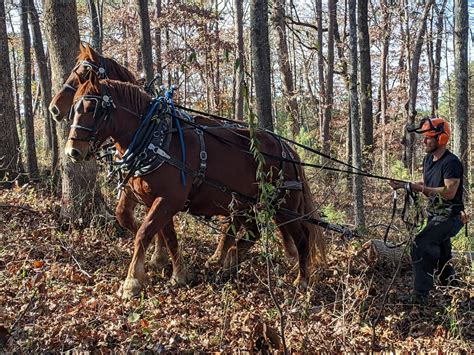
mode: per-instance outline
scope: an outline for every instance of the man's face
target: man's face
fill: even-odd
[[[424,144],[425,153],[433,153],[439,146],[437,139],[434,137],[430,137],[424,136],[423,142]]]

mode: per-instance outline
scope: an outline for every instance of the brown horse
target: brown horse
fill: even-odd
[[[85,82],[90,75],[100,78],[107,78],[139,85],[133,74],[125,67],[121,65],[113,59],[101,55],[89,46],[81,43],[75,66],[66,80],[61,90],[53,97],[49,108],[55,120],[58,121],[62,120],[69,112],[72,104],[74,95],[80,85]],[[129,189],[125,188],[121,193],[115,211],[116,218],[120,225],[136,236],[138,229],[138,225],[134,217],[134,211],[138,203],[137,199]],[[168,256],[163,237],[158,232],[155,239],[155,250],[152,256],[150,263],[157,268],[161,268],[168,263]],[[206,265],[218,264],[222,262],[223,250],[229,246],[233,241],[230,236],[235,229],[228,227],[219,244],[213,256],[207,261]],[[200,124],[209,125],[216,125],[217,120],[211,120],[203,117],[198,119]]]
[[[173,267],[172,279],[179,284],[187,283],[189,276],[183,263],[172,221],[175,214],[186,209],[192,214],[206,216],[229,215],[229,206],[236,195],[238,203],[233,207],[243,211],[251,209],[252,203],[242,196],[249,196],[255,200],[259,194],[256,179],[257,165],[250,151],[249,130],[234,128],[215,130],[213,135],[204,135],[205,147],[207,154],[207,166],[204,182],[196,186],[193,182],[201,163],[202,144],[199,136],[193,128],[182,131],[186,146],[185,165],[180,165],[181,149],[178,135],[173,132],[168,152],[161,151],[160,155],[166,163],[149,174],[130,178],[129,185],[136,195],[140,197],[149,208],[148,212],[135,237],[134,252],[123,288],[123,296],[127,298],[139,294],[145,281],[144,259],[146,250],[153,236],[162,229]],[[110,137],[116,142],[116,149],[123,155],[140,125],[139,115],[144,114],[151,102],[151,97],[133,85],[109,80],[98,81],[94,76],[89,81],[80,86],[75,96],[75,114],[65,152],[73,161],[78,162],[90,155],[90,149]],[[305,286],[308,278],[308,266],[316,261],[325,262],[325,243],[320,228],[294,216],[279,212],[276,216],[285,245],[291,245],[290,238],[298,250],[298,276],[294,283]],[[284,148],[281,142],[268,133],[258,130],[257,136],[262,152],[273,153],[273,157],[266,157],[265,170],[284,168],[282,174],[285,181],[292,182],[302,179],[302,189],[287,189],[281,208],[308,216],[313,215],[314,211],[311,195],[300,165],[284,164],[277,157],[282,155]],[[241,239],[226,252],[226,267],[233,267],[237,261],[242,259],[254,241]],[[181,183],[182,170],[187,171],[186,184]],[[250,235],[253,239],[259,235],[255,224],[251,228],[257,232]],[[290,153],[297,158],[295,151]]]

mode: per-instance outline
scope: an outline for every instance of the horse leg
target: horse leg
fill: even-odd
[[[235,236],[238,230],[239,224],[234,223],[227,226],[225,233],[220,237],[219,243],[213,255],[206,261],[205,266],[206,268],[210,268],[214,265],[220,265],[223,261],[228,252],[229,248],[235,243]]]
[[[224,269],[227,270],[234,268],[240,263],[244,261],[247,258],[249,249],[251,248],[260,237],[260,236],[257,224],[252,219],[252,222],[241,220],[240,223],[247,231],[247,238],[239,238],[235,245],[228,250],[226,257],[224,261]]]
[[[131,194],[130,190],[127,188],[121,192],[119,200],[115,210],[116,219],[121,226],[129,231],[134,235],[136,235],[138,228],[134,215],[134,210],[138,202],[129,194]]]
[[[170,201],[161,198],[157,198],[152,205],[147,214],[135,237],[134,246],[134,250],[131,262],[128,271],[127,277],[123,285],[123,298],[130,298],[138,295],[142,289],[145,279],[145,274],[144,263],[146,250],[150,243],[154,235],[158,233],[162,229],[167,226],[173,225],[172,218],[176,211],[174,204]],[[178,270],[175,258],[178,253],[171,253],[174,270]],[[174,239],[177,245],[176,236],[169,236],[169,233],[165,233],[168,248],[170,249],[168,239]]]
[[[295,246],[298,253],[298,275],[294,283],[297,287],[306,288],[308,280],[308,267],[309,249],[308,236],[303,225],[301,221],[294,221],[280,227],[284,241],[285,248],[290,245],[289,241],[285,242],[285,238],[289,238],[291,236],[293,243],[291,243]],[[281,219],[277,219],[278,224],[285,222],[287,220]]]
[[[171,260],[173,269],[173,273],[171,278],[171,282],[176,285],[184,285],[188,283],[191,279],[191,275],[187,271],[185,266],[183,262],[183,258],[179,247],[174,226],[172,221],[166,225],[162,231],[163,233],[163,238],[166,243],[167,248],[170,255]]]
[[[150,261],[151,265],[158,270],[163,268],[167,265],[169,261],[167,247],[166,249],[166,244],[163,230],[154,235],[155,248]]]

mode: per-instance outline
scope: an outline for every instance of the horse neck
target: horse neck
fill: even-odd
[[[138,83],[133,75],[126,68],[122,66],[117,62],[109,58],[105,57],[104,57],[108,71],[109,71],[108,76],[110,79],[117,80],[124,82],[128,82],[136,85]]]
[[[116,103],[116,108],[111,117],[114,123],[112,137],[116,143],[116,148],[122,157],[123,154],[130,144],[136,131],[140,125],[140,117],[144,117],[146,115],[146,111],[150,104],[151,100],[150,98],[145,96],[141,93],[137,91],[137,95],[133,98],[133,102],[123,103]],[[135,112],[135,115],[130,112]]]

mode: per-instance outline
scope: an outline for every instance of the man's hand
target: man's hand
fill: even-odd
[[[405,183],[398,181],[391,180],[390,182],[389,180],[389,185],[394,189],[396,190],[402,188],[404,188],[405,184]]]

